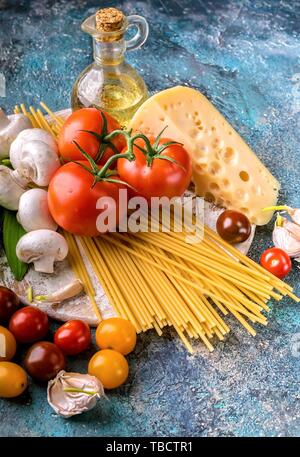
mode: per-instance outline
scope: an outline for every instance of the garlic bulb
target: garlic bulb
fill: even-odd
[[[274,245],[279,248],[286,252],[290,257],[300,257],[300,239],[295,238],[293,234],[284,226],[279,226],[275,225],[273,232],[273,237],[272,235]]]
[[[288,214],[290,215],[292,219],[296,224],[300,225],[300,209],[294,208],[296,209],[291,209],[293,208],[289,209]]]
[[[286,205],[280,205],[278,206],[273,206],[264,208],[262,211],[283,211],[287,213],[292,219],[296,224],[300,225],[300,209],[296,208],[292,208]]]
[[[282,226],[292,234],[296,239],[300,240],[300,226],[296,223],[289,221],[289,220],[282,217],[281,216],[282,222]]]
[[[96,404],[98,399],[105,396],[103,387],[100,381],[95,377],[87,374],[73,373],[68,373],[64,371],[60,371],[56,377],[56,378],[48,382],[47,396],[48,402],[58,415],[67,418],[80,414],[93,408]]]

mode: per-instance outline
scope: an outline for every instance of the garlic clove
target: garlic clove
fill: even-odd
[[[272,237],[274,245],[279,248],[283,250],[291,257],[300,257],[300,240],[294,237],[292,233],[289,232],[285,227],[281,226],[275,226]]]
[[[56,378],[48,382],[47,396],[48,402],[57,414],[65,418],[69,418],[82,413],[91,409],[96,405],[98,399],[105,396],[103,387],[100,381],[95,377],[87,374],[73,373],[68,373],[64,371],[60,371],[56,377]]]
[[[63,287],[50,295],[44,296],[36,296],[35,299],[37,302],[50,303],[59,303],[65,300],[67,300],[74,297],[78,295],[84,290],[83,285],[79,279],[75,279],[74,281]]]

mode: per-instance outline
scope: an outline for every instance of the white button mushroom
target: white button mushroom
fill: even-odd
[[[10,150],[10,160],[15,170],[14,174],[21,176],[29,182],[32,182],[39,186],[43,187],[48,186],[51,179],[57,169],[61,166],[58,155],[58,150],[56,142],[49,133],[41,129],[31,129],[22,131],[12,144]]]
[[[27,190],[22,181],[14,178],[12,170],[5,166],[0,165],[0,206],[10,210],[17,210],[19,206],[19,202],[20,198]]]
[[[19,222],[27,232],[42,229],[46,229],[56,231],[58,227],[51,215],[48,206],[47,191],[43,189],[34,188],[29,190],[22,195],[19,202],[19,210],[17,216]]]
[[[20,132],[31,127],[31,123],[29,119],[25,115],[21,114],[15,114],[7,116],[0,107],[0,158],[5,158],[9,156],[10,147],[12,143]]]
[[[36,271],[44,273],[54,273],[54,261],[61,261],[65,259],[68,253],[68,246],[66,241],[63,236],[54,231],[42,229],[30,232],[24,235],[19,241],[16,247],[16,254],[20,261],[27,263],[33,263]]]

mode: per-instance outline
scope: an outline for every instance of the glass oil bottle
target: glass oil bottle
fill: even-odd
[[[96,107],[102,109],[110,114],[120,122],[121,126],[126,127],[133,115],[139,107],[148,97],[148,91],[144,81],[137,71],[125,61],[124,56],[126,51],[137,49],[144,44],[148,36],[149,30],[147,22],[143,17],[135,15],[125,17],[123,13],[115,8],[103,8],[83,22],[81,27],[83,31],[91,35],[93,39],[93,48],[94,62],[85,69],[78,77],[73,89],[71,102],[73,110],[85,107]],[[125,32],[132,27],[137,27],[137,32],[133,38],[125,41]]]

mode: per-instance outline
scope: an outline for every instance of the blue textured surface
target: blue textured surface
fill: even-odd
[[[233,322],[231,336],[210,355],[200,346],[194,356],[189,356],[173,334],[167,332],[162,339],[150,332],[140,337],[136,351],[130,358],[130,378],[125,386],[112,393],[91,412],[68,421],[55,416],[46,401],[45,388],[31,384],[28,396],[17,401],[0,401],[1,416],[0,435],[33,436],[139,436],[143,435],[246,436],[300,436],[300,361],[293,338],[300,330],[300,308],[288,299],[279,303],[272,303],[268,327],[259,329],[256,339],[249,336]],[[149,88],[153,91],[177,84],[192,85],[205,93],[245,138],[282,183],[281,202],[300,207],[299,187],[300,97],[300,2],[268,0],[220,1],[156,0],[141,2],[118,2],[125,12],[142,14],[148,19],[151,27],[150,37],[144,48],[127,56],[128,60],[142,71]],[[89,38],[79,31],[79,23],[104,2],[94,1],[15,1],[0,0],[0,70],[7,79],[7,98],[0,98],[0,103],[8,110],[21,101],[36,104],[41,98],[55,110],[68,106],[71,87],[77,75],[91,60],[91,44]],[[271,226],[258,229],[251,256],[257,259],[261,251],[270,245]],[[83,371],[87,365],[87,356],[69,362],[68,368]],[[295,267],[288,280],[300,294],[299,270]]]

